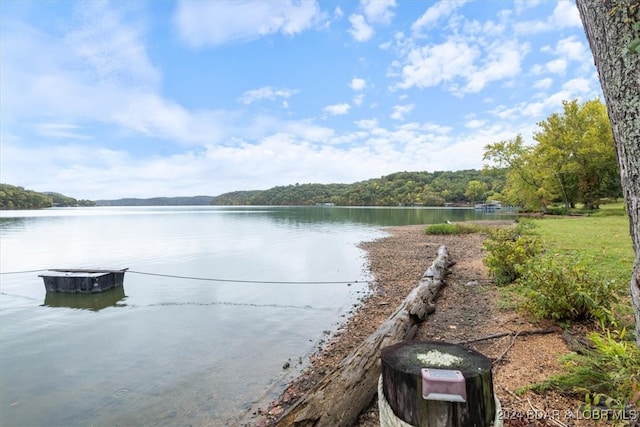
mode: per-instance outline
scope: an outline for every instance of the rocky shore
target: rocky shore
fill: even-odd
[[[561,370],[557,359],[568,350],[559,332],[518,336],[518,332],[550,329],[550,324],[531,323],[519,313],[501,305],[499,291],[490,281],[482,261],[482,235],[474,234],[455,236],[431,236],[424,234],[424,225],[387,228],[389,236],[370,242],[361,243],[361,247],[367,251],[369,267],[375,279],[371,294],[356,309],[348,321],[329,339],[324,347],[311,357],[311,364],[300,376],[289,384],[277,400],[255,412],[247,425],[266,427],[275,425],[280,416],[329,372],[349,353],[381,325],[415,286],[436,255],[439,246],[445,245],[455,263],[437,300],[436,311],[421,325],[415,340],[438,340],[454,343],[464,343],[493,335],[508,332],[512,334],[494,339],[484,339],[466,345],[494,359],[494,390],[502,404],[507,426],[550,425],[590,426],[592,421],[571,418],[571,413],[577,411],[580,404],[580,400],[571,400],[553,393],[541,395],[530,392],[516,394],[518,390]],[[360,416],[355,425],[359,427],[378,426],[377,402],[375,400]],[[488,225],[505,226],[505,222],[498,221]]]

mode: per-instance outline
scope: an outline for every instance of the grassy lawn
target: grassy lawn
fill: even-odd
[[[628,216],[612,215],[604,215],[602,216],[580,217],[548,217],[544,219],[535,221],[536,225],[535,232],[541,236],[546,250],[562,255],[575,255],[588,264],[590,269],[601,277],[611,280],[624,287],[629,283],[633,267],[634,255],[629,230]],[[604,209],[610,212],[613,208]]]

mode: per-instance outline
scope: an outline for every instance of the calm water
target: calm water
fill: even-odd
[[[287,381],[297,374],[326,335],[344,321],[353,305],[366,294],[368,275],[365,258],[357,243],[384,236],[381,226],[468,220],[489,216],[472,210],[393,208],[156,207],[115,208],[111,207],[12,211],[0,211],[0,293],[0,424],[4,426],[122,426],[235,425],[253,403],[275,397]],[[81,268],[129,268],[122,289],[94,296],[47,294],[36,269]],[[327,284],[299,284],[289,282],[344,282]],[[287,361],[293,367],[287,371],[282,368]]]

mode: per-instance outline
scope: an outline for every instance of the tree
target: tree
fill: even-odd
[[[556,193],[561,193],[566,208],[573,207],[576,201],[582,201],[587,209],[598,208],[600,198],[618,196],[617,191],[608,187],[609,177],[619,175],[613,138],[605,107],[598,99],[578,104],[577,100],[563,102],[563,114],[555,113],[537,125],[542,129],[534,134],[534,138],[538,143],[535,150],[540,168],[547,170],[547,176],[553,176],[547,187],[557,187]]]
[[[482,200],[488,188],[486,183],[475,180],[471,180],[467,185],[466,191],[465,191],[464,195],[469,198],[473,202]]]
[[[630,285],[632,302],[636,321],[636,342],[640,347],[640,3],[636,0],[577,0],[577,4],[594,59],[605,98],[617,153],[623,191],[630,223],[630,232],[636,257]]]
[[[535,160],[533,147],[524,145],[521,135],[517,135],[514,139],[490,144],[484,147],[483,160],[488,160],[495,164],[494,168],[507,168],[507,174],[506,183],[502,193],[505,197],[505,201],[510,204],[523,206],[528,209],[540,209],[545,213],[549,201],[556,196],[549,192],[545,186],[546,176]],[[486,166],[486,170],[492,169]]]

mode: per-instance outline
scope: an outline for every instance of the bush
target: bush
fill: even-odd
[[[521,272],[521,277],[517,280],[521,286],[524,297],[523,308],[536,317],[558,321],[592,320],[596,319],[606,324],[613,322],[611,307],[617,302],[616,288],[612,284],[593,275],[576,259],[572,257],[563,258],[548,256],[539,256],[527,262]]]
[[[627,340],[626,329],[620,331],[606,331],[606,333],[590,333],[588,336],[595,348],[584,354],[571,353],[561,358],[567,373],[556,375],[531,388],[537,391],[553,389],[566,393],[584,396],[587,404],[585,410],[590,410],[590,406],[604,405],[613,409],[621,409],[640,402],[640,350],[633,341]]]
[[[472,224],[454,223],[445,223],[441,224],[432,224],[427,226],[424,230],[425,234],[432,235],[450,235],[469,234],[481,232],[482,228]]]
[[[520,277],[522,268],[528,260],[534,257],[542,252],[542,246],[539,237],[531,234],[523,234],[527,228],[532,226],[527,224],[519,224],[515,229],[498,229],[492,232],[489,237],[483,244],[483,248],[487,253],[483,260],[488,269],[490,275],[498,285],[505,285],[513,282]]]

